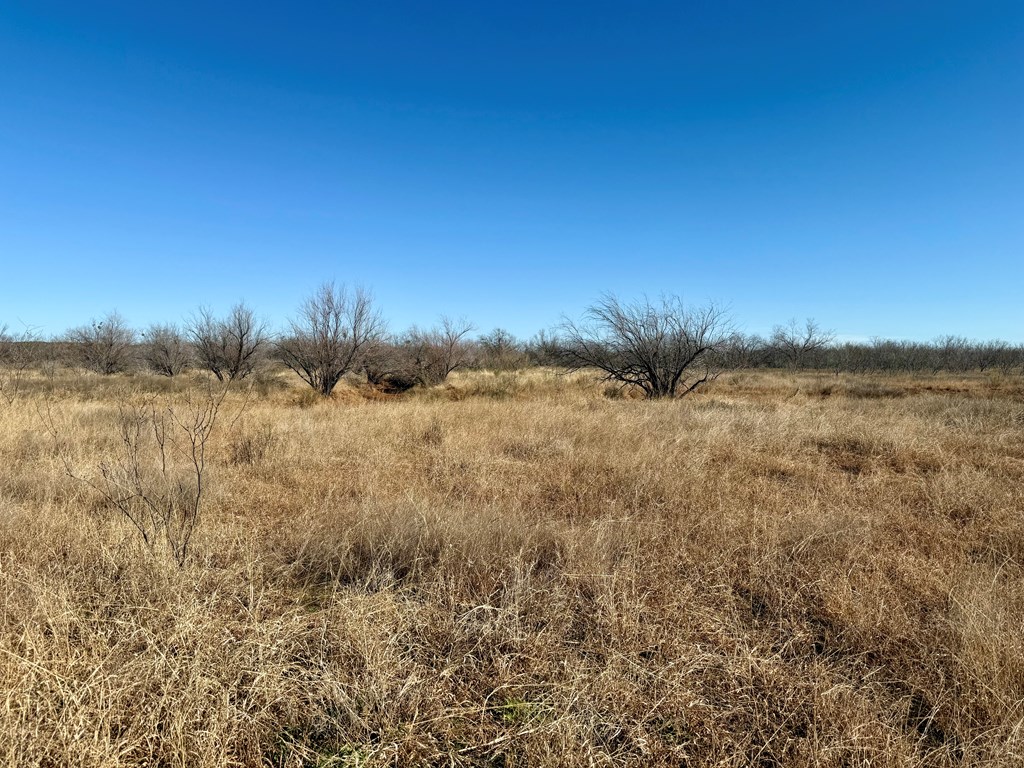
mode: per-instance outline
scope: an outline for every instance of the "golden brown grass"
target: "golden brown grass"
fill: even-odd
[[[184,568],[148,552],[93,488],[68,477],[41,416],[46,400],[76,471],[91,472],[115,450],[117,404],[143,390],[173,402],[198,381],[61,376],[32,382],[27,394],[0,413],[0,763],[14,766],[747,765],[768,766],[1013,766],[1024,761],[1024,389],[1016,378],[868,378],[754,373],[728,374],[699,395],[677,402],[636,402],[587,379],[540,372],[457,376],[451,386],[375,400],[350,389],[319,403],[294,387],[268,380],[210,445],[209,493],[193,556]]]

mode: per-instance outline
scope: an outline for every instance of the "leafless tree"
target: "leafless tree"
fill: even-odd
[[[8,329],[8,325],[0,325],[0,364],[6,364],[9,360],[12,347],[14,340]]]
[[[794,318],[786,325],[777,325],[773,330],[771,342],[791,367],[803,367],[809,364],[816,355],[830,345],[834,339],[833,331],[822,329],[815,320],[808,318],[802,326]]]
[[[1005,341],[999,340],[994,340],[978,344],[976,355],[979,369],[983,372],[991,368],[995,368],[1006,374],[1011,373],[1019,359],[1018,351],[1012,345]]]
[[[678,297],[664,297],[655,305],[646,299],[626,304],[612,295],[606,295],[587,309],[580,324],[566,319],[562,326],[566,363],[573,369],[593,367],[603,371],[606,380],[640,388],[649,399],[686,395],[715,376],[713,353],[729,334],[729,320],[724,310],[714,305],[688,309]]]
[[[18,333],[9,333],[6,326],[0,326],[0,400],[11,406],[23,390],[29,370],[34,362],[32,348],[38,340],[38,335],[32,328],[26,328]]]
[[[479,366],[495,370],[509,370],[521,368],[528,362],[528,357],[522,343],[508,330],[501,328],[496,328],[490,332],[480,337],[478,341],[480,354]]]
[[[374,305],[372,294],[360,287],[350,291],[343,286],[337,287],[332,283],[325,283],[302,305],[297,318],[290,322],[290,334],[277,345],[279,357],[285,364],[316,391],[325,397],[329,396],[339,381],[346,373],[362,366],[369,353],[385,339],[386,324],[379,310]]]
[[[66,335],[67,340],[72,346],[81,364],[89,370],[106,375],[127,371],[133,362],[137,334],[116,311],[107,314],[101,320],[92,320],[88,324],[69,330]]]
[[[934,355],[935,360],[933,366],[934,371],[944,370],[952,372],[963,372],[970,369],[976,363],[972,358],[972,352],[976,351],[979,345],[962,336],[948,335],[937,338],[933,343]]]
[[[443,383],[449,374],[468,363],[471,350],[466,338],[474,329],[473,324],[464,319],[455,320],[443,315],[439,325],[427,330],[421,330],[415,327],[408,332],[402,342],[407,351],[411,365],[420,384],[427,386]]]
[[[150,370],[160,375],[172,377],[181,373],[190,365],[191,353],[186,337],[175,324],[153,324],[143,333],[142,358]]]
[[[757,367],[767,356],[766,351],[767,343],[763,338],[757,335],[749,335],[739,332],[734,332],[724,342],[718,356],[722,367],[732,369],[741,369]]]
[[[397,394],[408,390],[422,383],[419,373],[409,347],[400,339],[386,339],[376,345],[362,357],[361,366],[369,385],[375,389],[384,393]]]
[[[187,324],[187,332],[197,363],[214,374],[219,381],[240,379],[250,375],[264,358],[271,343],[271,337],[266,323],[257,318],[253,310],[242,301],[233,307],[226,318],[216,318],[208,308],[200,308]]]
[[[563,344],[558,335],[541,328],[526,344],[525,349],[530,364],[540,366],[556,366],[562,364],[562,356]]]

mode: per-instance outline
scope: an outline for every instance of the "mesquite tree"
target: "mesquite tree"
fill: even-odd
[[[593,367],[603,372],[605,379],[641,389],[648,398],[664,398],[688,394],[715,376],[713,353],[729,334],[729,321],[725,312],[714,305],[695,308],[685,307],[679,297],[663,297],[657,305],[647,299],[626,304],[612,295],[606,295],[587,309],[581,322],[565,321],[562,326],[565,361],[573,369]]]
[[[19,333],[9,333],[6,325],[0,327],[0,402],[11,406],[22,391],[28,378],[28,373],[34,362],[33,347],[38,343],[38,336],[32,328],[26,328]]]
[[[808,317],[802,327],[795,319],[791,319],[787,325],[778,325],[773,329],[771,344],[780,351],[790,367],[806,367],[820,352],[828,347],[834,339],[834,335],[831,331],[822,329],[814,319]]]
[[[279,356],[283,363],[322,396],[327,397],[346,373],[359,367],[370,352],[384,340],[386,333],[386,324],[380,312],[374,305],[372,294],[359,287],[350,292],[343,286],[336,288],[333,283],[325,283],[302,305],[297,318],[290,322],[290,334],[277,345]]]
[[[160,375],[171,377],[178,375],[187,369],[191,361],[191,355],[187,339],[175,324],[154,324],[142,333],[142,359],[151,371]]]
[[[80,363],[87,369],[104,375],[125,372],[132,366],[137,334],[115,310],[98,320],[91,320],[88,324],[69,330],[66,335],[66,339],[71,345]]]
[[[187,331],[198,365],[212,372],[219,381],[241,379],[251,374],[263,359],[272,339],[267,326],[244,302],[234,305],[226,318],[216,318],[208,308],[200,308],[188,323]]]
[[[466,337],[474,330],[473,324],[464,319],[456,320],[443,315],[438,326],[423,330],[415,327],[408,332],[402,342],[409,358],[410,365],[418,382],[425,386],[437,385],[444,382],[450,373],[465,366],[469,361],[471,349]]]

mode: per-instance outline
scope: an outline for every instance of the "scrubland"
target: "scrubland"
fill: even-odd
[[[447,385],[387,399],[346,385],[324,402],[275,377],[230,392],[208,447],[205,496],[190,555],[182,566],[158,547],[155,554],[89,479],[118,455],[118,409],[139,397],[172,404],[207,385],[199,376],[166,379],[60,373],[32,378],[14,403],[0,405],[0,763],[13,766],[704,766],[1011,766],[1024,764],[1024,380],[991,376],[897,378],[761,372],[727,373],[689,398],[656,403],[629,398],[581,373],[456,374]]]

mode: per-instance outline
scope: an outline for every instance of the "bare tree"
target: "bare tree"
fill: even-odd
[[[191,355],[187,338],[175,324],[153,324],[143,333],[142,358],[150,370],[160,375],[172,377],[181,373],[190,365]]]
[[[66,335],[67,340],[72,346],[81,364],[89,370],[106,375],[127,371],[132,365],[137,334],[116,311],[107,314],[101,320],[91,320],[88,324],[69,330]]]
[[[557,335],[541,328],[526,344],[525,348],[526,354],[530,363],[539,366],[556,366],[562,363],[563,342]]]
[[[496,328],[479,338],[480,356],[479,363],[482,367],[497,370],[510,370],[522,367],[529,361],[523,345],[510,331],[502,328]]]
[[[969,370],[974,364],[971,353],[978,345],[973,343],[965,337],[952,335],[948,335],[937,338],[933,343],[934,358],[933,371],[945,370],[952,372],[963,372]]]
[[[805,367],[820,352],[830,345],[834,339],[833,331],[822,329],[815,320],[808,318],[802,326],[793,318],[786,326],[776,325],[772,332],[771,342],[791,367]]]
[[[983,372],[990,368],[996,368],[1007,374],[1011,372],[1018,360],[1018,356],[1012,345],[1002,340],[992,340],[994,341],[983,342],[978,346],[976,354],[978,367]]]
[[[474,330],[474,326],[464,318],[456,320],[443,315],[439,325],[425,331],[414,327],[406,335],[402,343],[406,349],[418,382],[425,386],[429,386],[443,383],[452,372],[466,365],[469,361],[471,349],[467,341],[468,335]]]
[[[360,365],[369,385],[380,392],[396,394],[406,391],[422,383],[409,347],[400,339],[383,339],[363,356]]]
[[[297,318],[290,323],[291,333],[276,346],[282,362],[321,395],[327,398],[345,373],[361,367],[369,353],[385,339],[386,325],[380,312],[374,305],[372,294],[360,287],[350,292],[343,286],[336,288],[333,283],[324,283],[301,307]]]
[[[197,363],[214,374],[219,381],[240,379],[250,375],[264,358],[271,343],[271,337],[266,323],[256,317],[253,311],[243,301],[233,306],[226,318],[216,318],[208,308],[200,308],[187,325],[187,331]]]
[[[721,364],[724,368],[737,369],[753,368],[760,364],[767,356],[766,352],[767,342],[758,335],[749,335],[739,332],[734,332],[724,342],[718,354]]]
[[[32,328],[25,328],[21,333],[9,333],[6,325],[0,327],[0,400],[11,406],[23,389],[30,369],[34,360],[32,350],[38,340],[38,335]]]
[[[725,311],[714,305],[690,309],[677,296],[663,297],[657,305],[647,299],[625,304],[612,295],[606,295],[587,309],[582,322],[565,321],[562,326],[566,361],[571,369],[594,367],[603,372],[605,379],[640,388],[649,399],[686,395],[716,376],[713,354],[729,333],[729,321]]]

